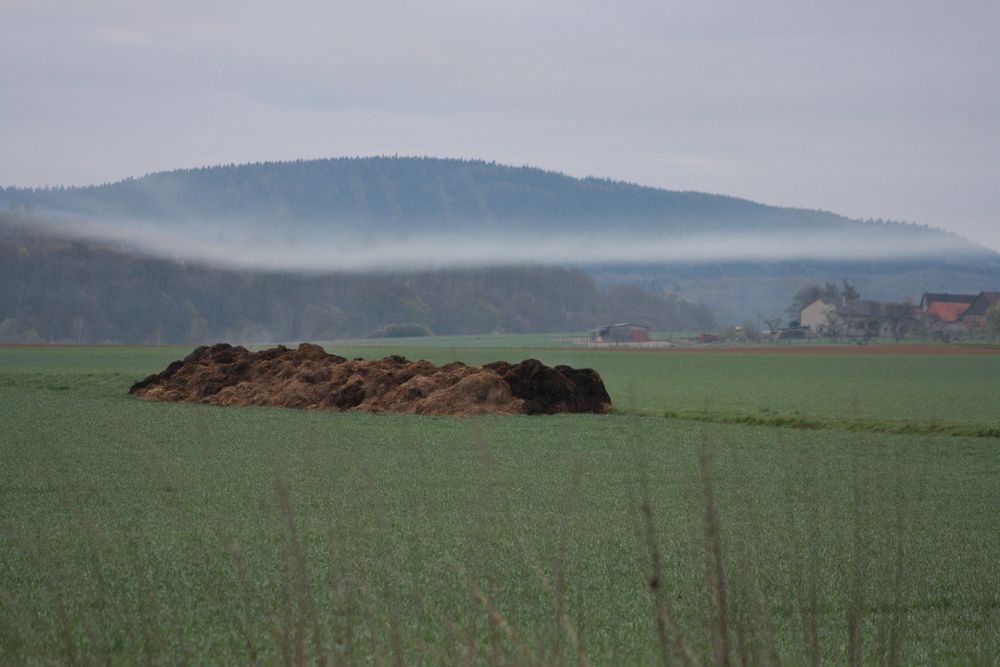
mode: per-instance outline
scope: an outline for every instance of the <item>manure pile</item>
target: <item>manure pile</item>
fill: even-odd
[[[430,415],[511,414],[549,414],[563,412],[604,413],[612,404],[598,373],[591,369],[576,369],[566,366],[547,367],[533,358],[514,364],[501,361],[474,367],[456,361],[439,367],[427,361],[410,361],[398,355],[378,360],[348,359],[326,353],[321,346],[303,343],[295,350],[281,346],[257,352],[226,344],[199,347],[184,359],[171,363],[165,370],[134,384],[129,392],[144,399],[224,405],[259,405],[341,411],[398,412]]]

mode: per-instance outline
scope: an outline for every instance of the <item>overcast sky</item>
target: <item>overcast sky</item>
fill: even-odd
[[[469,0],[273,2],[0,0],[0,185],[94,184],[171,168],[235,162],[384,154],[479,158],[625,180],[661,187],[723,193],[773,204],[827,209],[855,217],[882,217],[941,226],[1000,250],[1000,2],[664,2],[555,2],[510,0],[482,3]]]

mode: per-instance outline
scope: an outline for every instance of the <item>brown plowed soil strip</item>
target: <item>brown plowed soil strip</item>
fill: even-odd
[[[294,350],[281,346],[257,352],[220,343],[209,347],[199,347],[186,358],[169,365],[163,372],[150,376],[132,386],[130,393],[145,399],[225,405],[259,405],[340,411],[397,412],[433,415],[510,414],[549,414],[561,412],[606,413],[612,405],[599,374],[591,369],[576,369],[566,366],[547,367],[533,358],[514,364],[501,361],[481,366],[468,366],[457,361],[439,367],[427,361],[410,361],[397,355],[378,360],[348,359],[327,353],[319,346],[304,343]]]
[[[790,354],[859,355],[949,355],[1000,354],[1000,346],[985,346],[934,344],[910,344],[902,343],[897,345],[889,344],[865,345],[816,345],[812,346],[798,345],[748,346],[712,346],[660,348],[650,348],[645,350],[622,348],[605,348],[614,350],[676,353],[677,352],[749,354],[773,354],[777,355]]]

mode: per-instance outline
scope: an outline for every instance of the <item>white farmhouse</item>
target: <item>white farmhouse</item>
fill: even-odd
[[[826,301],[822,299],[817,299],[803,308],[800,313],[800,326],[808,329],[812,335],[816,335],[820,333],[821,329],[825,329],[829,327],[832,320],[836,319],[837,308],[834,303]]]

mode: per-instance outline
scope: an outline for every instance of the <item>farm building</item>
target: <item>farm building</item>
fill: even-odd
[[[1000,292],[985,292],[980,293],[963,313],[958,320],[967,331],[979,331],[985,328],[985,321],[986,311],[992,306],[1000,303]]]
[[[920,309],[925,320],[935,320],[942,323],[951,323],[956,322],[975,300],[977,295],[969,294],[929,293],[925,292],[922,297],[920,304]]]
[[[620,323],[606,326],[591,330],[590,335],[591,341],[599,343],[640,343],[649,341],[649,327],[632,323]]]

